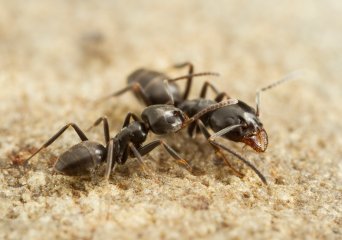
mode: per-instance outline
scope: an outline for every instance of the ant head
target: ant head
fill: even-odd
[[[240,141],[251,147],[258,152],[263,152],[267,149],[268,143],[268,137],[266,132],[258,116],[256,111],[243,102],[239,102],[239,106],[241,106],[241,111],[238,115],[240,122],[242,126],[239,132],[240,134]]]
[[[266,132],[255,110],[247,105],[246,103],[239,101],[238,107],[240,105],[242,112],[238,111],[238,116],[239,120],[242,125],[239,132],[240,134],[240,141],[251,147],[258,152],[263,152],[267,149],[268,143],[268,137]]]
[[[176,132],[182,128],[184,123],[188,118],[181,110],[171,105],[153,105],[148,107],[143,111],[141,116],[143,120],[155,134],[160,135]]]
[[[241,125],[223,135],[227,139],[238,142],[242,142],[251,147],[258,152],[264,152],[267,148],[268,143],[268,139],[267,134],[263,127],[263,125],[257,115],[255,110],[244,102],[240,101],[236,104],[232,105],[216,110],[211,118],[211,123],[212,129],[216,132],[222,130],[228,126]]]

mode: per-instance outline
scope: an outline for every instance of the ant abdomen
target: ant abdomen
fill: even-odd
[[[107,99],[111,97],[116,97],[121,95],[128,91],[132,91],[136,98],[140,100],[147,106],[158,104],[165,104],[174,103],[176,106],[180,103],[187,99],[189,94],[192,82],[193,77],[206,76],[216,76],[219,74],[212,72],[208,72],[194,73],[193,65],[188,62],[183,63],[175,65],[176,68],[188,67],[188,74],[174,78],[170,78],[170,77],[163,73],[143,68],[136,70],[130,74],[127,78],[127,85],[126,87],[103,98],[96,101]],[[186,79],[185,89],[184,92],[181,92],[180,87],[174,82],[181,79]]]
[[[151,79],[155,81],[157,81],[157,77],[158,78],[161,80],[164,80],[169,78],[164,74],[156,71],[150,70],[144,68],[140,68],[131,73],[127,78],[127,83],[130,84],[137,82],[139,82],[142,87],[144,87],[148,85],[151,81]]]
[[[85,141],[77,144],[72,147],[61,155],[54,166],[54,170],[58,172],[66,175],[73,176],[87,175],[93,169],[103,161],[104,161],[106,155],[106,151],[105,147],[100,144],[96,142],[90,141]]]
[[[174,83],[168,84],[168,89],[164,89],[163,81],[170,78],[168,76],[162,73],[155,71],[142,68],[135,71],[128,76],[127,80],[128,84],[134,84],[136,83],[140,85],[143,90],[145,98],[149,99],[150,105],[159,104],[163,104],[169,102],[170,98],[169,94],[173,95],[172,96],[174,101],[179,102],[182,100],[182,96],[181,96],[179,87]],[[141,98],[141,92],[133,91],[137,98]]]

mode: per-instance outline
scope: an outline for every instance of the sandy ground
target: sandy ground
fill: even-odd
[[[0,187],[0,239],[133,239],[249,239],[342,239],[342,130],[341,118],[342,4],[338,1],[282,1],[160,1],[12,1],[0,0],[0,7]],[[221,73],[221,78],[213,80],[222,90],[253,105],[256,90],[294,70],[302,69],[307,72],[299,81],[292,81],[262,95],[262,120],[268,132],[270,144],[266,153],[258,154],[238,144],[223,140],[222,143],[238,151],[255,164],[267,177],[269,186],[262,185],[254,173],[230,156],[231,161],[247,175],[242,179],[235,177],[226,167],[215,160],[213,152],[200,135],[193,142],[183,132],[165,139],[197,169],[193,175],[177,164],[161,149],[155,150],[146,161],[150,171],[144,174],[136,160],[131,159],[111,177],[108,184],[101,181],[101,176],[76,178],[53,174],[52,169],[53,163],[61,153],[79,141],[71,129],[52,146],[33,159],[27,171],[13,165],[28,156],[61,127],[68,122],[77,122],[81,128],[86,128],[97,118],[105,114],[110,118],[112,136],[118,131],[128,110],[138,113],[144,108],[129,94],[93,107],[94,100],[124,86],[126,77],[131,71],[143,66],[166,72],[173,77],[183,74],[186,70],[173,70],[170,65],[185,61],[192,61],[198,71],[216,71]],[[86,133],[93,139],[102,142],[103,138],[101,128]],[[204,79],[196,79],[191,97],[196,97]],[[149,140],[157,138],[151,134]]]

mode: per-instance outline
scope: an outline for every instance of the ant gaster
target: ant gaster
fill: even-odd
[[[191,88],[192,82],[193,77],[204,76],[217,76],[220,74],[213,72],[208,72],[194,73],[194,69],[193,64],[186,62],[185,63],[174,65],[175,68],[179,68],[188,67],[188,75],[180,76],[176,78],[171,78],[163,73],[147,69],[141,68],[137,70],[130,74],[127,78],[127,87],[124,88],[110,95],[100,99],[99,101],[113,97],[119,96],[128,91],[132,91],[136,97],[143,102],[144,102],[145,106],[148,106],[156,104],[165,104],[170,102],[170,97],[176,106],[180,103],[187,99]],[[165,86],[165,81],[170,80],[179,80],[182,79],[186,79],[186,84],[185,89],[182,94],[179,87],[175,82],[171,82]]]
[[[105,179],[109,178],[110,174],[115,168],[117,164],[124,164],[129,156],[134,156],[143,164],[142,157],[161,144],[174,159],[188,166],[186,161],[179,156],[168,144],[161,140],[156,140],[144,145],[143,145],[150,130],[157,135],[163,135],[176,132],[187,126],[209,112],[225,106],[238,103],[236,99],[229,99],[209,106],[190,118],[181,110],[172,105],[155,105],[145,108],[141,115],[141,119],[134,114],[128,113],[124,121],[123,127],[114,138],[110,138],[108,120],[104,117],[99,118],[91,127],[91,128],[103,123],[106,146],[88,139],[84,133],[76,124],[72,123],[66,125],[55,134],[24,162],[26,166],[29,160],[43,149],[46,148],[65,132],[70,126],[74,129],[82,141],[75,145],[61,155],[55,163],[54,170],[61,173],[72,176],[79,175],[83,175],[88,173],[101,163],[107,161]]]

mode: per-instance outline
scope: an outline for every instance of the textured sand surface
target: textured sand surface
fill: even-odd
[[[158,1],[40,1],[0,0],[0,239],[130,239],[134,238],[149,239],[244,239],[252,237],[258,239],[342,239],[342,138],[341,109],[342,23],[342,4],[338,1],[284,1]],[[126,76],[137,68],[143,66],[166,72],[173,76],[185,73],[185,70],[173,70],[170,65],[184,61],[192,61],[198,71],[216,71],[221,73],[220,79],[212,79],[222,90],[253,105],[256,90],[294,70],[302,69],[307,72],[300,80],[287,83],[262,95],[262,120],[268,132],[270,144],[266,153],[258,154],[238,144],[222,140],[221,142],[239,152],[255,164],[267,177],[269,186],[262,185],[254,173],[231,156],[231,161],[247,175],[242,179],[237,178],[223,165],[215,161],[213,151],[199,135],[194,142],[182,133],[165,139],[197,169],[194,176],[177,164],[161,149],[155,150],[146,161],[150,171],[144,173],[135,159],[131,159],[112,175],[108,184],[101,181],[101,176],[76,178],[53,174],[53,163],[61,153],[79,141],[71,129],[53,145],[33,159],[27,171],[12,165],[27,157],[62,126],[69,122],[76,122],[83,130],[104,113],[109,117],[113,136],[118,131],[128,110],[139,113],[143,107],[129,94],[94,107],[93,100],[124,86]],[[103,141],[101,128],[86,133],[94,140]],[[197,96],[204,79],[197,78],[191,96]],[[149,141],[157,137],[151,135]]]

